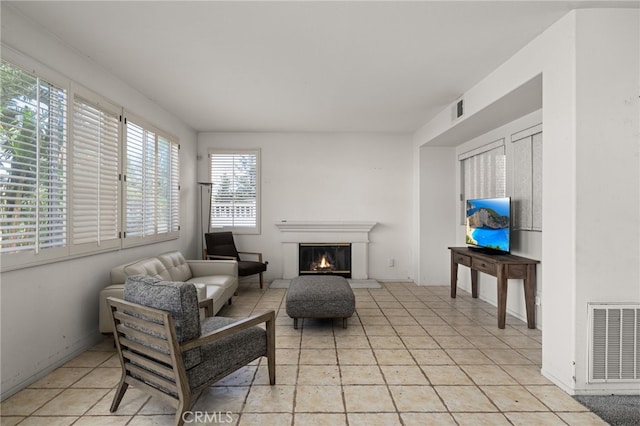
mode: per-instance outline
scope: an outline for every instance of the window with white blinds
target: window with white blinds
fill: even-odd
[[[458,156],[461,166],[461,179],[462,185],[461,204],[462,218],[464,218],[464,210],[466,200],[470,199],[500,197],[506,197],[506,160],[504,138],[491,143],[471,151],[466,152]]]
[[[124,246],[130,246],[175,237],[179,229],[179,145],[171,138],[160,134],[158,130],[136,118],[128,117],[126,121],[125,178],[125,205]]]
[[[67,199],[67,91],[3,60],[0,65],[1,82],[0,119],[0,252],[17,254],[8,258],[3,257],[3,263],[8,264],[33,261],[33,255],[40,254],[44,257],[55,255],[56,251],[67,248],[67,228],[68,224]]]
[[[237,232],[254,233],[260,233],[259,190],[259,150],[211,150],[209,154],[210,162],[210,180],[212,184],[211,197],[211,210],[210,223],[211,229],[222,228],[233,230]]]
[[[72,131],[71,174],[71,212],[71,231],[72,253],[83,252],[118,247],[120,243],[119,238],[119,157],[120,135],[120,112],[116,107],[110,106],[103,100],[100,105],[96,102],[89,101],[76,94],[74,95]]]

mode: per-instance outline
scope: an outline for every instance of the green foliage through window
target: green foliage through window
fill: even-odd
[[[211,151],[210,156],[210,176],[212,184],[211,203],[211,215],[210,222],[212,228],[258,228],[258,151]]]
[[[0,252],[12,252],[43,249],[66,246],[67,208],[66,182],[67,176],[67,140],[66,117],[67,92],[2,60],[0,67],[1,88],[0,107]]]

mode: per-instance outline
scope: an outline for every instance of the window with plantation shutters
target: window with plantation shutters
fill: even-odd
[[[114,248],[120,246],[119,233],[119,155],[120,133],[120,113],[116,107],[89,101],[75,94],[73,105],[71,167],[71,240],[73,253]]]
[[[180,226],[179,145],[176,138],[130,114],[128,119],[123,108],[17,52],[10,50],[4,52],[0,64],[0,266],[2,272],[106,251],[178,238]]]
[[[0,117],[0,253],[15,255],[2,258],[3,264],[34,262],[38,258],[56,257],[58,251],[67,247],[67,132],[66,123],[67,91],[37,76],[27,72],[3,60],[0,65],[1,82]]]
[[[209,154],[210,162],[210,180],[212,184],[211,193],[211,212],[210,221],[211,229],[224,228],[240,232],[253,233],[259,231],[259,150],[253,150],[241,151],[237,150],[211,150]]]
[[[135,118],[128,117],[126,121],[125,178],[125,206],[124,245],[128,246],[146,243],[152,241],[176,237],[179,229],[179,145],[169,137],[159,134],[158,130]]]

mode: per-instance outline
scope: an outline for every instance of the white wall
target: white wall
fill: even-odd
[[[635,391],[630,384],[587,385],[586,355],[587,351],[586,302],[603,299],[638,303],[640,297],[638,263],[639,254],[638,236],[640,221],[638,210],[639,177],[638,148],[639,92],[638,88],[640,40],[638,36],[638,9],[586,9],[571,12],[557,22],[464,95],[468,117],[476,114],[541,73],[543,77],[543,198],[542,273],[537,279],[543,293],[543,374],[570,393],[616,392]],[[448,107],[413,135],[418,144],[427,144],[452,128]],[[611,218],[611,228],[602,228],[594,232],[594,225],[601,222],[602,217]]]
[[[109,270],[115,265],[141,257],[151,256],[166,251],[178,249],[190,257],[196,254],[195,234],[196,178],[195,168],[196,136],[193,130],[140,94],[86,59],[79,56],[16,15],[8,8],[2,7],[2,30],[3,58],[7,51],[7,46],[29,56],[24,59],[33,63],[36,69],[43,66],[31,60],[35,59],[62,75],[108,98],[179,138],[181,145],[181,238],[174,241],[117,251],[3,273],[1,277],[1,390],[3,399],[57,367],[96,342],[98,338],[98,292],[110,283]]]
[[[262,252],[269,264],[265,279],[269,281],[283,277],[281,235],[275,224],[283,220],[349,220],[378,222],[370,234],[369,259],[369,277],[384,280],[411,279],[412,261],[411,242],[413,237],[411,220],[413,205],[412,148],[410,135],[395,134],[273,133],[200,133],[198,137],[198,178],[204,181],[208,181],[208,163],[207,154],[209,148],[260,148],[262,177],[261,235],[236,235],[236,243],[242,250]],[[395,266],[388,267],[389,258],[395,259]]]
[[[450,253],[447,247],[456,245],[457,206],[456,167],[457,160],[455,148],[422,146],[417,150],[420,160],[420,213],[419,217],[420,229],[420,251],[419,268],[419,285],[450,285]]]
[[[640,11],[628,13],[613,10],[604,12],[578,11],[576,31],[576,156],[576,283],[576,388],[590,389],[585,380],[587,369],[587,348],[588,303],[612,302],[617,303],[640,303],[640,252],[638,242],[640,238],[640,110],[639,106],[640,82]],[[637,394],[640,390],[638,382],[626,386]]]

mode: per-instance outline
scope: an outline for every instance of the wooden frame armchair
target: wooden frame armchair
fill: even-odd
[[[259,278],[260,288],[263,288],[263,274],[267,269],[268,262],[263,262],[262,253],[252,252],[241,252],[237,250],[233,237],[232,232],[228,231],[221,232],[205,233],[205,237],[206,249],[204,255],[205,259],[223,259],[236,260],[238,263],[238,275],[241,277],[259,274]],[[258,261],[242,260],[240,254],[256,256]]]
[[[270,385],[275,384],[275,312],[271,311],[240,320],[221,317],[205,318],[201,325],[195,287],[189,283],[159,282],[151,277],[133,276],[128,279],[125,285],[125,299],[142,299],[143,304],[111,297],[107,299],[112,315],[115,341],[122,369],[122,376],[109,411],[115,412],[130,384],[169,403],[176,408],[175,425],[183,425],[191,406],[194,393],[262,356],[267,356]],[[259,327],[260,323],[265,323],[265,328]]]

